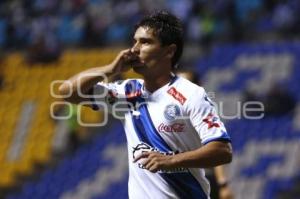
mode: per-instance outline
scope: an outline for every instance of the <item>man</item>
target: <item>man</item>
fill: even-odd
[[[92,94],[92,108],[96,109],[103,108],[103,101],[107,104],[110,111],[115,115],[123,115],[122,119],[127,139],[129,158],[129,198],[133,199],[148,198],[158,199],[181,198],[196,198],[205,199],[209,198],[209,184],[205,177],[203,168],[212,167],[230,162],[232,158],[232,152],[229,137],[222,122],[220,121],[210,100],[205,93],[204,89],[183,78],[178,77],[172,73],[182,53],[183,47],[183,37],[182,26],[179,20],[171,14],[161,11],[146,17],[137,24],[134,36],[134,43],[132,48],[121,51],[111,63],[105,66],[90,69],[76,75],[61,85],[59,89],[61,94],[65,96],[70,95],[65,99],[77,104],[88,100],[81,94]],[[122,82],[103,83],[103,76],[112,77],[131,68],[143,76],[143,80],[137,79],[129,79]],[[115,108],[125,104],[126,108]],[[122,110],[116,113],[115,109]]]

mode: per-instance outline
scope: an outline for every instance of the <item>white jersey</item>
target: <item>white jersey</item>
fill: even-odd
[[[183,78],[174,76],[171,82],[151,93],[145,89],[143,80],[137,79],[131,79],[107,84],[103,83],[98,83],[94,88],[93,95],[102,95],[98,98],[92,98],[94,109],[102,107],[103,111],[103,100],[107,104],[109,111],[123,122],[124,127],[127,139],[129,163],[129,175],[128,190],[130,199],[168,199],[172,198],[191,199],[209,199],[210,188],[203,169],[197,168],[180,168],[173,170],[161,170],[156,173],[152,173],[144,168],[140,162],[133,163],[133,159],[139,154],[144,151],[156,151],[168,155],[194,150],[212,141],[220,140],[231,141],[223,124],[218,117],[213,104],[206,94],[203,88],[198,86]]]

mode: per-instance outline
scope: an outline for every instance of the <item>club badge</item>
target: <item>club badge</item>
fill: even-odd
[[[167,105],[164,111],[164,115],[166,119],[170,121],[174,121],[177,117],[179,117],[181,113],[180,114],[180,109],[178,105],[172,104],[171,105]]]

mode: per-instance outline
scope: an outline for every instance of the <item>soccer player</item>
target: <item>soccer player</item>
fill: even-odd
[[[127,139],[129,159],[129,179],[128,186],[129,198],[134,199],[148,198],[159,199],[179,198],[184,199],[208,199],[210,188],[204,172],[203,168],[212,167],[231,162],[232,156],[232,151],[229,137],[223,124],[220,120],[211,101],[206,94],[204,89],[183,78],[177,76],[172,72],[176,66],[183,50],[183,28],[177,17],[165,11],[159,11],[143,18],[136,26],[133,46],[129,49],[121,51],[111,63],[105,66],[89,69],[78,74],[63,83],[59,89],[61,94],[65,96],[71,94],[66,100],[75,103],[81,103],[91,99],[93,109],[108,109],[114,115],[121,119],[123,123]],[[131,68],[142,75],[143,79],[130,79],[107,83],[103,82],[103,74],[109,78],[117,75]],[[89,94],[90,99],[85,98],[82,94]],[[103,107],[104,101],[107,107]]]

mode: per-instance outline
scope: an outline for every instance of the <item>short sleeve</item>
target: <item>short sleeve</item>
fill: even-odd
[[[111,112],[112,108],[112,106],[118,102],[122,101],[122,98],[124,91],[123,81],[117,81],[116,82],[110,83],[99,82],[95,85],[93,87],[90,92],[91,97],[90,100],[92,102],[91,107],[92,105],[93,110],[103,110],[104,108]]]
[[[199,87],[199,88],[192,97],[188,100],[187,107],[188,112],[190,121],[193,126],[197,132],[201,139],[201,143],[204,145],[212,141],[226,141],[231,142],[230,136],[229,136],[223,123],[220,119],[217,112],[214,104],[205,92],[203,88]]]

